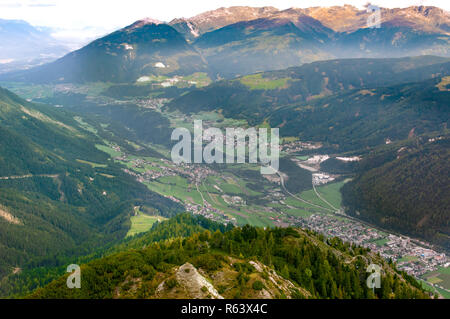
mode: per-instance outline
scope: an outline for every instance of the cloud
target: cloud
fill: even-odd
[[[30,7],[52,7],[56,6],[56,4],[42,3],[36,3],[38,4],[33,4],[27,5]]]
[[[57,4],[55,1],[51,1],[33,0],[2,0],[2,3],[0,3],[0,6],[5,7],[18,7],[37,6],[53,6]]]
[[[15,8],[22,7],[22,4],[16,3],[0,3],[0,7],[5,8]]]

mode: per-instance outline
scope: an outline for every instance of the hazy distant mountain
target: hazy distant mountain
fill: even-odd
[[[13,74],[1,79],[8,80],[50,82],[74,82],[93,81],[134,82],[143,76],[173,75],[187,75],[196,72],[208,72],[211,78],[228,78],[258,72],[285,68],[315,61],[337,58],[379,58],[426,55],[450,56],[449,13],[436,7],[412,7],[401,9],[381,9],[380,28],[370,28],[367,23],[371,13],[348,6],[340,7],[278,10],[270,7],[259,8],[243,7],[222,8],[204,13],[189,19],[174,19],[169,25],[150,19],[140,20],[125,28],[105,36],[53,63],[27,72]]]
[[[49,30],[36,28],[24,21],[18,20],[6,20],[0,19],[0,72],[20,68],[24,68],[28,66],[34,66],[40,63],[48,62],[57,58],[68,52],[69,48],[51,36]]]
[[[236,23],[205,34],[193,43],[204,56],[208,62],[211,69],[221,76],[230,77],[237,75],[242,75],[270,69],[281,69],[287,67],[317,60],[324,60],[334,57],[321,48],[323,43],[328,41],[333,31],[323,26],[320,22],[306,15],[302,15],[293,20],[285,17],[275,18],[264,18]]]
[[[183,36],[173,28],[156,20],[146,19],[135,22],[131,25],[92,42],[88,45],[67,55],[55,62],[17,75],[17,79],[24,80],[58,82],[100,81],[121,82],[134,82],[142,76],[182,74],[189,74],[206,70],[206,64],[199,54],[191,45],[187,43]]]
[[[214,70],[222,76],[228,77],[298,65],[308,62],[333,58],[377,58],[411,56],[427,54],[449,56],[450,52],[449,22],[450,18],[448,13],[436,7],[413,7],[402,9],[381,9],[380,28],[369,28],[367,22],[371,13],[348,6],[342,7],[299,9],[292,8],[280,11],[266,11],[265,17],[254,20],[235,23],[201,35],[194,42]],[[213,12],[212,19],[217,16]],[[245,13],[247,8],[242,8]],[[290,23],[290,27],[285,27]]]

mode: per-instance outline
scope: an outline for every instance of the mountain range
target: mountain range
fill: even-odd
[[[107,79],[113,82],[134,82],[143,77],[166,75],[172,76],[205,71],[214,79],[223,77],[227,78],[262,71],[286,68],[304,63],[335,58],[376,57],[396,57],[429,54],[449,56],[449,14],[444,10],[434,7],[412,7],[401,9],[381,9],[380,28],[372,27],[367,21],[372,13],[349,6],[340,7],[278,10],[270,7],[260,8],[241,7],[223,8],[188,19],[176,19],[167,24],[151,19],[144,19],[95,41],[53,63],[28,71],[2,76],[3,80],[46,82],[93,82]]]
[[[298,16],[305,15],[309,16],[319,21],[325,26],[337,32],[353,32],[359,29],[366,28],[368,19],[372,13],[370,10],[360,10],[353,6],[349,5],[342,6],[326,7],[294,8],[283,10],[279,10],[273,7],[263,7],[259,8],[249,7],[236,7],[220,8],[212,11],[208,11],[188,19],[182,18],[172,20],[169,24],[188,37],[196,38],[205,33],[219,29],[225,26],[240,22],[266,18],[288,18],[295,22]],[[424,31],[442,33],[448,33],[450,23],[448,15],[444,10],[434,7],[417,6],[419,7],[399,8],[390,9],[384,8],[380,8],[381,18],[381,23],[389,26],[409,26]]]

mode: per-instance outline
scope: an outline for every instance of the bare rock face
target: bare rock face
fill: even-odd
[[[238,6],[233,7],[225,8],[220,8],[216,10],[205,12],[194,17],[188,20],[198,26],[202,33],[214,30],[237,22],[248,21],[261,18],[265,18],[270,16],[279,11],[273,7],[266,7],[258,8],[254,7]]]
[[[238,6],[208,11],[187,19],[183,18],[173,20],[168,24],[176,26],[182,23],[189,25],[190,31],[195,29],[194,34],[196,38],[200,35],[238,22],[249,21],[263,18],[276,19],[287,19],[297,24],[299,20],[304,19],[305,15],[320,21],[324,26],[338,32],[352,32],[367,27],[367,20],[371,12],[364,9],[359,9],[351,5],[345,5],[343,6],[322,7],[298,8],[292,8],[284,10],[279,10],[273,7],[266,7],[258,8],[242,6]],[[408,27],[427,32],[443,33],[444,34],[450,32],[450,16],[448,12],[439,8],[430,6],[410,6],[412,7],[391,9],[385,8],[381,8],[381,16],[382,22],[387,26]]]
[[[390,27],[409,27],[419,31],[447,34],[450,32],[450,16],[448,12],[437,7],[425,6],[412,6],[405,8],[396,8],[392,9],[384,8],[380,8],[381,12],[381,21],[382,25]],[[305,9],[300,9],[300,11],[309,16],[320,21],[324,25],[335,31],[342,32],[352,32],[367,27],[367,19],[371,13],[367,10],[360,10],[350,5],[326,7],[313,7]]]
[[[179,267],[173,268],[169,275],[161,281],[156,289],[154,297],[161,299],[224,299],[235,298],[238,291],[241,298],[273,299],[282,296],[289,299],[294,297],[293,292],[304,296],[304,298],[308,298],[312,295],[303,288],[295,285],[290,281],[280,276],[271,268],[258,261],[249,261],[248,263],[255,268],[251,273],[247,274],[247,282],[243,285],[237,282],[238,273],[233,266],[234,262],[243,263],[243,260],[236,260],[230,257],[230,264],[223,264],[221,268],[213,272],[205,272],[202,268],[198,269],[188,262]],[[254,284],[258,280],[263,288],[255,288]],[[220,294],[216,288],[222,289]]]
[[[155,19],[147,17],[147,18],[142,19],[135,22],[131,25],[126,28],[126,29],[131,31],[131,30],[143,27],[144,26],[149,24],[153,24],[158,25],[163,23],[162,21]]]
[[[308,297],[310,296],[310,293],[304,289],[296,286],[290,281],[278,275],[274,270],[270,268],[258,261],[248,261],[255,269],[259,273],[267,273],[267,279],[264,279],[265,287],[267,288],[260,290],[258,298],[265,299],[271,299],[276,298],[280,291],[284,293],[287,298],[292,298],[292,291],[297,288],[303,296]]]
[[[203,299],[209,297],[213,299],[224,299],[207,279],[201,275],[193,265],[189,263],[185,263],[177,269],[175,276],[178,284],[184,288],[190,298],[197,299]]]
[[[7,213],[6,209],[1,206],[0,207],[0,217],[4,219],[8,222],[12,224],[18,225],[22,224],[20,220],[8,212]]]

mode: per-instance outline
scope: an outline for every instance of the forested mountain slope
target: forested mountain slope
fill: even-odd
[[[422,291],[415,280],[403,273],[398,272],[389,264],[376,255],[364,249],[346,244],[337,239],[326,239],[315,234],[298,229],[264,229],[247,226],[232,229],[222,233],[219,226],[214,226],[210,221],[209,229],[184,238],[176,237],[179,232],[175,229],[182,229],[184,221],[191,224],[192,216],[181,219],[177,217],[178,222],[164,222],[154,227],[147,235],[156,239],[153,231],[163,234],[172,230],[173,234],[171,239],[123,251],[81,266],[81,289],[66,289],[66,275],[30,295],[31,298],[244,298],[426,298],[427,294]],[[374,292],[366,286],[366,267],[372,262],[382,265],[382,288]],[[173,225],[165,229],[167,223]]]
[[[53,265],[57,264],[58,255],[68,256],[85,253],[104,244],[124,237],[130,226],[129,218],[135,205],[145,205],[166,216],[170,216],[181,210],[180,206],[165,198],[150,191],[123,171],[121,167],[111,161],[108,155],[98,150],[95,145],[103,142],[93,134],[81,128],[69,112],[45,105],[29,103],[8,91],[0,88],[0,278],[8,275],[16,269],[26,268],[28,264]]]
[[[388,146],[379,150],[375,151],[360,163],[359,173],[355,179],[342,188],[343,202],[349,213],[356,217],[369,221],[386,229],[390,229],[435,243],[450,249],[450,184],[449,180],[450,144],[449,136],[436,138],[421,143],[412,141],[406,145]]]

